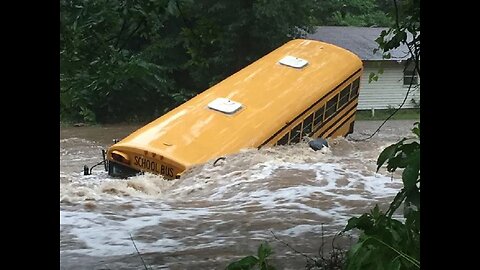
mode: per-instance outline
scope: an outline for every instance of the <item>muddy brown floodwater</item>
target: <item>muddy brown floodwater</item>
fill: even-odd
[[[268,241],[274,250],[273,263],[279,269],[300,269],[305,267],[305,259],[275,239],[271,232],[298,250],[312,257],[316,256],[321,243],[322,227],[325,238],[330,238],[342,229],[349,217],[365,212],[377,203],[384,210],[401,187],[401,179],[392,176],[382,169],[376,174],[376,159],[384,148],[404,137],[410,137],[414,121],[395,121],[388,122],[377,135],[367,141],[353,141],[368,136],[380,125],[381,121],[357,121],[355,127],[355,132],[347,137],[329,140],[330,147],[315,152],[305,143],[258,150],[246,150],[228,157],[216,167],[209,163],[192,168],[178,180],[167,181],[159,176],[147,174],[123,180],[109,178],[101,166],[95,167],[93,175],[83,176],[83,165],[91,166],[101,161],[101,150],[109,146],[114,138],[121,139],[140,126],[132,125],[97,127],[74,127],[61,129],[60,154],[60,269],[145,269],[135,249],[132,238],[146,264],[153,269],[223,269],[232,261],[255,253],[261,242]]]

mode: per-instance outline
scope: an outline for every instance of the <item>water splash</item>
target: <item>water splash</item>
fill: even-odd
[[[305,142],[295,145],[243,151],[228,157],[214,166],[212,161],[190,168],[179,180],[168,180],[156,175],[146,174],[124,179],[113,179],[100,169],[92,175],[85,176],[78,170],[86,161],[94,161],[104,146],[89,140],[70,138],[61,140],[60,204],[61,242],[61,253],[63,258],[77,254],[92,256],[124,256],[135,252],[130,239],[130,233],[143,253],[162,254],[197,254],[194,256],[211,256],[222,253],[227,257],[237,253],[238,244],[245,249],[255,240],[271,238],[270,230],[280,237],[291,240],[308,236],[303,242],[305,247],[318,247],[318,241],[312,236],[319,236],[323,223],[326,235],[332,236],[340,230],[352,215],[365,212],[376,203],[385,209],[391,199],[402,186],[400,180],[382,172],[376,173],[376,159],[381,151],[402,135],[398,133],[393,136],[378,137],[366,142],[356,142],[342,137],[329,141],[330,147],[314,152]],[[165,267],[175,262],[171,261],[159,264]],[[223,265],[214,260],[211,265]]]

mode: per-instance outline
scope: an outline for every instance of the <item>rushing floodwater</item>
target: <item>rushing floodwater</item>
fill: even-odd
[[[101,165],[93,169],[93,175],[83,176],[83,165],[91,166],[101,161],[101,149],[105,149],[115,137],[121,139],[139,126],[93,127],[75,127],[61,129],[60,152],[60,263],[61,269],[144,269],[141,258],[137,254],[132,239],[150,269],[224,269],[231,261],[247,255],[255,254],[258,246],[263,241],[268,241],[274,250],[273,263],[280,269],[302,269],[305,264],[305,258],[295,253],[273,237],[272,233],[298,250],[312,257],[318,255],[322,232],[328,238],[340,231],[352,215],[361,214],[377,204],[384,210],[402,185],[398,177],[393,178],[383,169],[375,173],[377,155],[387,146],[406,136],[410,136],[414,121],[391,121],[384,126],[378,135],[366,142],[355,142],[351,138],[363,138],[370,134],[379,126],[380,122],[356,122],[355,133],[348,137],[329,140],[330,148],[315,152],[306,143],[259,150],[248,150],[228,157],[213,167],[212,162],[193,168],[177,180],[169,181],[155,175],[145,175],[133,177],[126,180],[109,178]]]

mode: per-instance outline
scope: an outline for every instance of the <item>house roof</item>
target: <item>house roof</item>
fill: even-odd
[[[351,51],[359,56],[363,60],[384,60],[388,61],[405,60],[408,58],[409,54],[407,46],[403,44],[397,48],[390,51],[391,55],[391,59],[383,59],[382,54],[380,50],[373,54],[374,49],[378,48],[378,44],[375,40],[380,36],[382,30],[387,30],[390,28],[358,27],[330,26],[318,26],[312,34],[307,34],[305,38],[327,42],[344,48]],[[411,33],[408,38],[411,40]]]

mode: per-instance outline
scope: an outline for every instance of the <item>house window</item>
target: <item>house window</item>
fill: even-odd
[[[413,63],[411,63],[404,69],[403,84],[405,86],[410,86],[411,83],[414,86],[418,84],[418,73],[416,72],[414,72],[414,67],[415,67]]]

